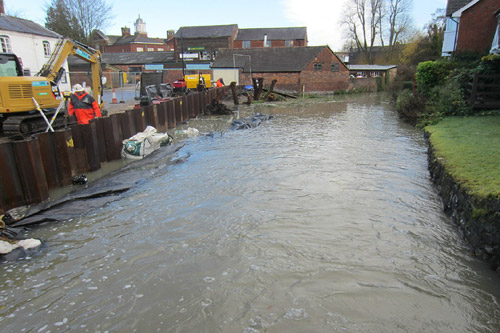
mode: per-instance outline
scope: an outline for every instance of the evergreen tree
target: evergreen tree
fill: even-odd
[[[47,13],[45,27],[64,36],[81,42],[85,42],[85,37],[83,31],[80,26],[75,16],[72,14],[64,0],[52,0],[52,2],[47,9]]]
[[[53,0],[48,6],[45,26],[50,29],[62,35],[84,43],[89,44],[92,31],[104,28],[111,18],[111,6],[107,5],[105,0]]]

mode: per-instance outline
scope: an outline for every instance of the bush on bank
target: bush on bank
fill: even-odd
[[[470,109],[467,102],[469,83],[475,73],[488,74],[500,74],[500,55],[489,55],[482,58],[473,54],[463,54],[456,57],[453,61],[447,60],[429,61],[421,63],[417,66],[415,77],[417,88],[412,91],[399,91],[393,94],[396,98],[396,108],[402,116],[418,126],[422,127],[439,122],[443,118],[450,116],[480,115],[482,112]]]

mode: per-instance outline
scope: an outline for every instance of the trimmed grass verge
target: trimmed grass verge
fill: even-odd
[[[492,198],[500,199],[500,117],[488,116],[486,117],[452,117],[444,119],[436,125],[427,126],[425,130],[431,134],[430,141],[437,156],[445,168],[455,180],[465,187],[471,195],[481,199]]]

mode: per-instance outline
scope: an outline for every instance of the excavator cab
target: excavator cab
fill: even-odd
[[[0,76],[4,77],[23,76],[22,66],[21,65],[19,61],[19,60],[15,54],[7,53],[0,53]]]

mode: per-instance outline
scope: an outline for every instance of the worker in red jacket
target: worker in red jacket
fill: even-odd
[[[71,94],[68,106],[68,114],[71,116],[75,114],[79,124],[89,124],[90,120],[96,117],[102,117],[98,103],[92,96],[90,96],[80,84],[76,84],[73,88],[73,93]]]

